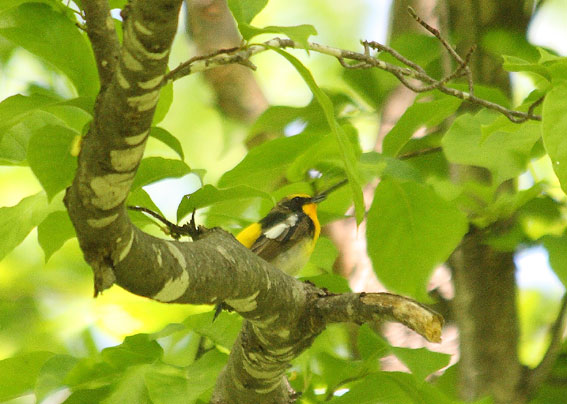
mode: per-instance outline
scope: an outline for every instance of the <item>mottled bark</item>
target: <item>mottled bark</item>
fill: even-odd
[[[244,326],[231,352],[227,366],[220,376],[213,397],[213,403],[290,403],[296,396],[287,383],[285,373],[290,361],[306,349],[327,324],[336,321],[373,322],[386,318],[401,322],[434,341],[438,340],[442,323],[441,317],[413,301],[400,296],[371,294],[351,294],[338,297],[287,275],[254,254],[221,229],[202,230],[194,243],[159,239],[145,233],[133,226],[126,213],[125,202],[144,151],[160,89],[164,82],[170,49],[176,30],[181,0],[131,1],[122,14],[124,31],[123,44],[119,47],[111,30],[89,32],[103,85],[98,97],[92,124],[82,143],[76,175],[65,196],[65,202],[85,259],[93,268],[96,294],[116,284],[133,293],[166,303],[214,304],[223,301],[245,318]],[[97,30],[97,21],[111,21],[106,7],[102,13],[87,13],[87,30]],[[116,49],[116,62],[105,63],[108,57],[115,57],[100,49]],[[96,11],[97,0],[82,0],[88,9]]]

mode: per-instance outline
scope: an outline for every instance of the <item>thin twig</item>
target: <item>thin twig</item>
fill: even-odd
[[[167,231],[162,228],[162,230],[173,238],[177,240],[183,235],[188,236],[187,229],[183,226],[179,226],[169,221],[165,218],[159,214],[147,208],[139,206],[134,206],[130,205],[126,207],[130,210],[139,211],[145,213],[153,217],[158,220],[164,224]]]
[[[397,52],[386,46],[372,42],[363,41],[364,52],[362,53],[336,48],[311,42],[307,44],[308,50],[335,57],[342,66],[349,69],[360,69],[377,68],[391,73],[405,86],[415,92],[423,92],[430,91],[435,89],[443,93],[498,112],[507,117],[511,122],[520,123],[530,120],[541,121],[541,116],[533,113],[536,107],[541,103],[541,99],[532,104],[527,112],[512,110],[474,95],[472,79],[468,65],[474,48],[471,48],[463,60],[460,56],[456,60],[460,63],[455,71],[440,80],[435,79],[427,74],[423,69]],[[209,55],[194,57],[183,63],[165,76],[163,84],[170,80],[175,80],[190,74],[211,69],[218,66],[243,62],[253,56],[274,47],[304,49],[304,45],[289,39],[274,38],[263,43],[245,45],[240,48],[234,48],[221,50]],[[370,54],[370,46],[386,51],[408,67],[394,65],[378,59]],[[469,92],[463,91],[447,86],[448,81],[466,74],[469,85]],[[409,80],[416,80],[424,84],[420,86],[414,84]],[[450,48],[449,44],[445,41],[446,46]],[[356,62],[351,64],[346,61]]]

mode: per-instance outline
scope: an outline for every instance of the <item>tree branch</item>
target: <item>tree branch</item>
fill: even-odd
[[[388,293],[348,293],[350,294],[333,295],[317,300],[316,309],[326,323],[345,322],[353,322],[361,324],[383,319],[399,322],[418,333],[431,342],[441,342],[441,331],[444,321],[442,316],[432,310],[409,298]]]
[[[64,199],[86,261],[93,267],[95,281],[95,296],[115,283],[132,293],[159,301],[196,304],[213,304],[223,301],[245,318],[243,328],[233,348],[226,367],[219,377],[212,401],[216,403],[290,403],[296,396],[284,376],[290,361],[306,349],[330,321],[349,321],[350,304],[354,304],[354,319],[358,322],[373,321],[382,316],[403,322],[432,340],[438,340],[442,323],[439,317],[413,301],[392,295],[381,296],[366,294],[335,297],[309,283],[303,283],[272,266],[239,243],[233,236],[219,229],[206,230],[193,242],[163,240],[144,233],[133,225],[126,214],[125,203],[144,150],[160,88],[164,81],[169,52],[176,30],[181,0],[133,0],[123,12],[124,37],[118,60],[110,78],[106,78],[108,85],[99,95],[92,125],[82,144],[75,178]]]
[[[351,69],[360,69],[377,68],[388,72],[396,76],[403,85],[415,92],[426,92],[436,89],[446,94],[501,113],[514,123],[520,123],[530,120],[541,121],[541,116],[533,114],[534,109],[539,105],[534,103],[527,112],[509,109],[497,104],[475,96],[471,90],[473,86],[468,65],[474,47],[467,54],[464,60],[459,57],[460,65],[454,72],[441,80],[437,80],[428,75],[423,69],[387,46],[373,42],[363,41],[362,44],[365,48],[365,53],[359,53],[310,42],[307,44],[308,50],[335,57],[343,67]],[[190,59],[169,72],[164,78],[163,85],[169,80],[175,80],[193,73],[205,71],[220,66],[236,63],[246,65],[251,57],[267,50],[271,47],[304,49],[303,45],[288,39],[275,38],[260,44],[251,44],[235,49],[219,50],[213,54]],[[385,62],[370,55],[367,48],[375,48],[389,53],[409,67],[402,67]],[[446,82],[466,74],[469,85],[469,93],[447,86]],[[408,79],[413,79],[425,84],[421,86],[413,85]],[[354,61],[356,64],[347,64],[346,60]]]
[[[86,31],[92,46],[96,61],[102,88],[108,86],[113,76],[119,56],[119,44],[113,20],[110,14],[110,9],[107,0],[83,0],[82,5],[85,13]]]

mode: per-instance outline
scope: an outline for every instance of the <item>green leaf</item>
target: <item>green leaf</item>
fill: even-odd
[[[291,182],[300,181],[305,179],[305,174],[311,169],[316,169],[321,172],[332,170],[334,172],[340,172],[344,170],[344,166],[342,156],[342,152],[334,136],[325,136],[320,140],[304,150],[295,160],[287,170],[287,177]],[[347,137],[351,147],[355,152],[358,159],[361,153],[359,144],[358,133],[355,128],[349,125],[343,125],[343,130]]]
[[[190,173],[190,169],[185,162],[179,160],[175,160],[158,157],[149,157],[142,159],[132,185],[132,190],[166,178],[178,178]]]
[[[77,106],[67,105],[61,103],[43,106],[42,110],[50,113],[62,120],[70,128],[78,133],[82,133],[85,127],[92,119],[92,115],[84,110],[84,109]]]
[[[4,130],[0,130],[3,134],[0,140],[0,162],[7,164],[21,164],[27,157],[28,146],[31,137],[36,133],[39,133],[48,125],[66,126],[64,122],[51,113],[39,110],[36,110],[24,116],[25,119],[20,120],[12,126]]]
[[[152,125],[156,125],[164,119],[173,101],[173,85],[172,81],[168,81],[160,90],[159,98],[153,118]]]
[[[64,380],[69,371],[74,367],[77,362],[77,359],[68,355],[55,355],[47,360],[41,369],[35,388],[35,393],[37,402],[42,402],[44,398],[54,391],[61,389],[65,387]]]
[[[238,23],[244,23],[249,24],[252,20],[267,4],[269,0],[228,0],[228,5],[232,14]]]
[[[75,231],[68,215],[67,211],[56,211],[49,214],[38,226],[38,241],[44,252],[46,263],[52,255],[54,253],[60,249],[66,241],[74,237],[75,237]]]
[[[101,355],[104,361],[116,368],[120,369],[124,369],[130,366],[151,363],[155,362],[163,356],[163,350],[157,342],[147,334],[138,334],[126,337],[123,343],[117,346],[108,348],[102,350]]]
[[[42,192],[23,199],[16,205],[11,207],[4,207],[0,208],[0,228],[3,229],[0,233],[0,261],[11,251],[22,242],[32,229],[42,222],[48,214],[53,209],[48,203],[45,194]]]
[[[452,404],[452,402],[428,384],[416,380],[412,375],[398,372],[378,372],[367,376],[360,382],[349,386],[349,391],[340,397],[335,397],[328,402],[331,404],[374,404],[378,403],[383,404]]]
[[[145,383],[145,377],[149,370],[151,369],[149,365],[139,365],[130,367],[122,374],[111,394],[101,401],[101,404],[115,404],[129,403],[144,404],[153,404],[149,398]]]
[[[447,365],[450,359],[450,355],[430,351],[424,348],[416,349],[393,347],[380,337],[372,330],[367,325],[363,325],[359,330],[358,341],[358,346],[362,357],[366,360],[376,360],[389,354],[393,354],[401,360],[418,380],[424,380],[429,375]]]
[[[64,404],[100,404],[104,399],[110,395],[112,391],[111,386],[106,386],[101,388],[75,391],[65,400]]]
[[[333,105],[330,99],[317,85],[309,70],[296,58],[283,50],[275,48],[271,48],[289,61],[293,65],[304,80],[321,106],[332,132],[335,136],[340,149],[342,153],[342,157],[350,187],[352,191],[357,224],[361,223],[364,217],[365,211],[362,192],[362,185],[356,167],[356,154],[346,134],[335,118]]]
[[[322,236],[318,240],[306,267],[302,269],[301,274],[306,275],[312,273],[316,274],[327,273],[333,273],[333,266],[338,256],[338,251],[335,245],[329,238]]]
[[[42,107],[56,102],[56,100],[52,98],[40,95],[25,96],[18,94],[4,99],[0,104],[0,139],[4,134],[5,128],[8,128],[25,118],[26,114],[31,111],[38,109]]]
[[[250,25],[246,23],[239,23],[239,30],[245,40],[249,40],[254,37],[261,34],[281,34],[285,35],[295,42],[300,43],[305,50],[309,51],[309,47],[308,40],[310,36],[317,35],[317,31],[312,25],[304,24],[296,26],[270,26],[259,28]]]
[[[326,289],[333,293],[346,293],[351,292],[351,290],[347,280],[342,276],[330,273],[320,275],[303,277],[299,278],[303,281],[307,281],[312,283],[316,285],[317,287]]]
[[[367,324],[363,324],[359,329],[357,340],[357,344],[361,357],[365,360],[375,360],[383,357],[391,353],[391,346],[382,338],[375,333]]]
[[[540,124],[536,122],[528,122],[512,126],[508,126],[491,132],[487,138],[483,140],[482,127],[488,127],[496,121],[497,115],[489,111],[482,111],[474,115],[466,114],[456,119],[442,140],[443,150],[448,160],[452,163],[485,167],[491,171],[493,178],[493,184],[497,185],[506,180],[514,177],[525,171],[533,146],[540,137]]]
[[[150,136],[155,138],[159,140],[168,146],[180,156],[181,160],[184,160],[184,153],[180,141],[168,131],[160,127],[152,127],[150,132]]]
[[[45,362],[55,354],[50,352],[38,351],[17,356],[6,359],[0,361],[0,401],[6,401],[23,395],[32,392],[41,369]]]
[[[59,192],[67,187],[71,184],[74,177],[77,166],[77,158],[71,154],[73,142],[79,134],[71,129],[62,126],[48,125],[40,129],[35,130],[29,142],[27,156],[28,162],[33,172],[45,190],[50,200]]]
[[[429,128],[438,125],[448,117],[455,113],[461,104],[461,100],[454,97],[444,96],[428,102],[420,102],[417,100],[407,109],[395,125],[385,137],[383,143],[383,153],[388,156],[395,157],[406,144],[416,131],[418,129],[425,126]]]
[[[376,152],[369,152],[361,155],[359,166],[361,171],[368,177],[368,183],[375,177],[391,177],[404,180],[408,180],[418,182],[424,181],[421,175],[412,165],[405,161],[400,160],[396,158],[385,156]]]
[[[242,325],[242,320],[239,316],[222,312],[213,323],[213,311],[204,313],[190,316],[182,322],[187,328],[202,336],[207,337],[217,345],[229,350],[234,343]]]
[[[91,390],[103,388],[113,384],[120,376],[123,370],[123,369],[116,368],[96,357],[96,358],[89,357],[79,360],[75,366],[70,370],[65,378],[64,383],[74,391],[79,391],[84,389]]]
[[[48,62],[66,74],[72,82],[80,95],[95,96],[98,90],[99,82],[92,51],[87,41],[73,22],[62,14],[55,11],[47,5],[38,3],[26,3],[16,8],[12,8],[0,14],[0,34],[15,43]]]
[[[564,286],[567,287],[567,235],[563,235],[559,237],[553,236],[544,236],[542,239],[544,246],[548,252],[549,256],[549,262],[555,273]]]
[[[128,196],[127,201],[127,205],[139,206],[147,208],[163,216],[163,214],[157,206],[153,201],[148,193],[142,188],[137,188],[131,192]],[[128,210],[128,213],[134,225],[138,226],[140,228],[148,224],[157,225],[156,221],[145,214],[141,212],[136,211]]]
[[[195,209],[199,209],[219,202],[232,201],[239,201],[251,198],[262,198],[274,202],[270,194],[245,185],[238,185],[234,187],[223,189],[219,189],[211,185],[207,184],[192,194],[187,195],[182,199],[177,211],[177,220],[179,221]]]
[[[265,191],[271,191],[280,182],[281,178],[297,156],[312,144],[324,136],[320,134],[316,135],[312,134],[300,134],[295,136],[274,139],[250,150],[241,162],[231,170],[225,173],[219,181],[218,186],[225,188],[240,185],[247,185]]]
[[[366,235],[369,254],[378,277],[389,288],[397,292],[410,295],[419,300],[429,300],[426,293],[426,284],[432,271],[436,265],[443,263],[458,244],[468,229],[467,218],[454,206],[440,197],[430,188],[424,185],[412,182],[403,182],[393,179],[383,179],[377,187],[372,205],[368,213]]]
[[[414,349],[397,347],[392,347],[392,353],[402,361],[410,370],[415,377],[419,380],[425,380],[425,378],[434,372],[448,365],[451,355],[431,351],[425,348]]]
[[[553,169],[559,180],[562,190],[567,193],[567,141],[565,135],[567,132],[567,114],[565,113],[567,106],[567,83],[562,83],[551,90],[544,99],[542,117],[543,117],[542,130],[544,145],[549,156],[552,162]]]
[[[503,60],[504,58],[503,68],[508,71],[513,72],[527,72],[536,74],[547,81],[551,81],[551,74],[548,68],[541,64],[529,62],[519,57],[513,56],[502,55]]]
[[[218,375],[226,363],[227,355],[223,354],[216,350],[211,350],[181,372],[179,369],[169,366],[155,367],[148,371],[145,376],[145,381],[152,403],[157,404],[185,404],[193,402],[206,392],[214,387]]]

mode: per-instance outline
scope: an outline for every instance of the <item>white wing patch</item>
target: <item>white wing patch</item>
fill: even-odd
[[[264,234],[265,237],[271,239],[276,239],[287,229],[294,226],[297,222],[298,218],[295,213],[288,216],[284,222],[281,222],[273,226],[265,231]]]

